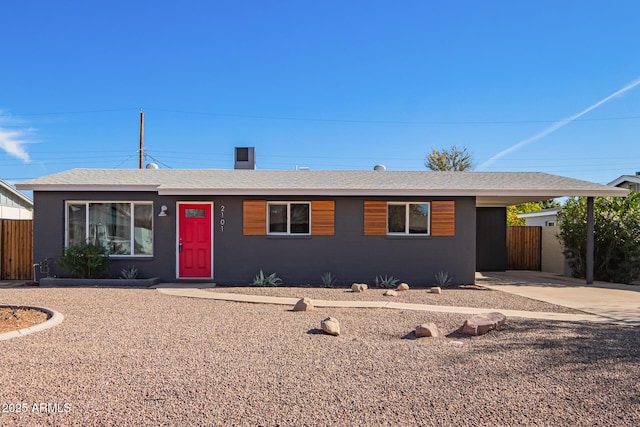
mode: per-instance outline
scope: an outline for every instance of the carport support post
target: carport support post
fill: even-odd
[[[594,278],[593,279],[594,269],[594,197],[587,197],[587,223],[586,256],[586,284],[589,285],[593,284]]]

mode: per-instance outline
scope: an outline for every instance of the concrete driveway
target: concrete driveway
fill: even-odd
[[[596,282],[592,285],[586,285],[584,279],[577,279],[539,272],[531,271],[509,271],[505,272],[494,272],[476,273],[476,283],[489,288],[559,305],[572,308],[615,320],[619,323],[636,326],[640,326],[640,286],[619,284],[604,282]]]

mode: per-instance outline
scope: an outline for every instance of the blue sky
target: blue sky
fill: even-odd
[[[234,146],[255,146],[259,169],[292,169],[299,165],[313,169],[368,169],[381,162],[390,170],[423,170],[425,154],[435,147],[467,146],[479,171],[541,171],[603,183],[640,170],[640,84],[640,57],[638,53],[640,4],[637,0],[516,2],[510,1],[277,1],[119,1],[99,2],[23,0],[2,3],[0,19],[0,178],[15,182],[77,167],[106,168],[137,168],[138,159],[139,110],[144,109],[146,161],[173,168],[232,168]],[[597,104],[626,86],[624,93]]]

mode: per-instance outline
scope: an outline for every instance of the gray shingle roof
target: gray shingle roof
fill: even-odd
[[[378,171],[248,170],[186,169],[75,169],[19,183],[18,188],[39,191],[157,191],[160,195],[179,194],[213,195],[219,194],[258,195],[262,194],[279,195],[295,194],[336,196],[341,195],[429,195],[503,197],[523,197],[529,200],[566,196],[622,196],[627,194],[626,190],[585,181],[537,172],[444,172],[422,171]]]

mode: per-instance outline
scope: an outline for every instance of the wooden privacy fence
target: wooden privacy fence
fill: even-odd
[[[528,270],[541,271],[541,227],[537,226],[507,226],[507,269],[512,270]]]
[[[26,280],[32,278],[33,253],[33,220],[18,220],[0,219],[0,280]]]

